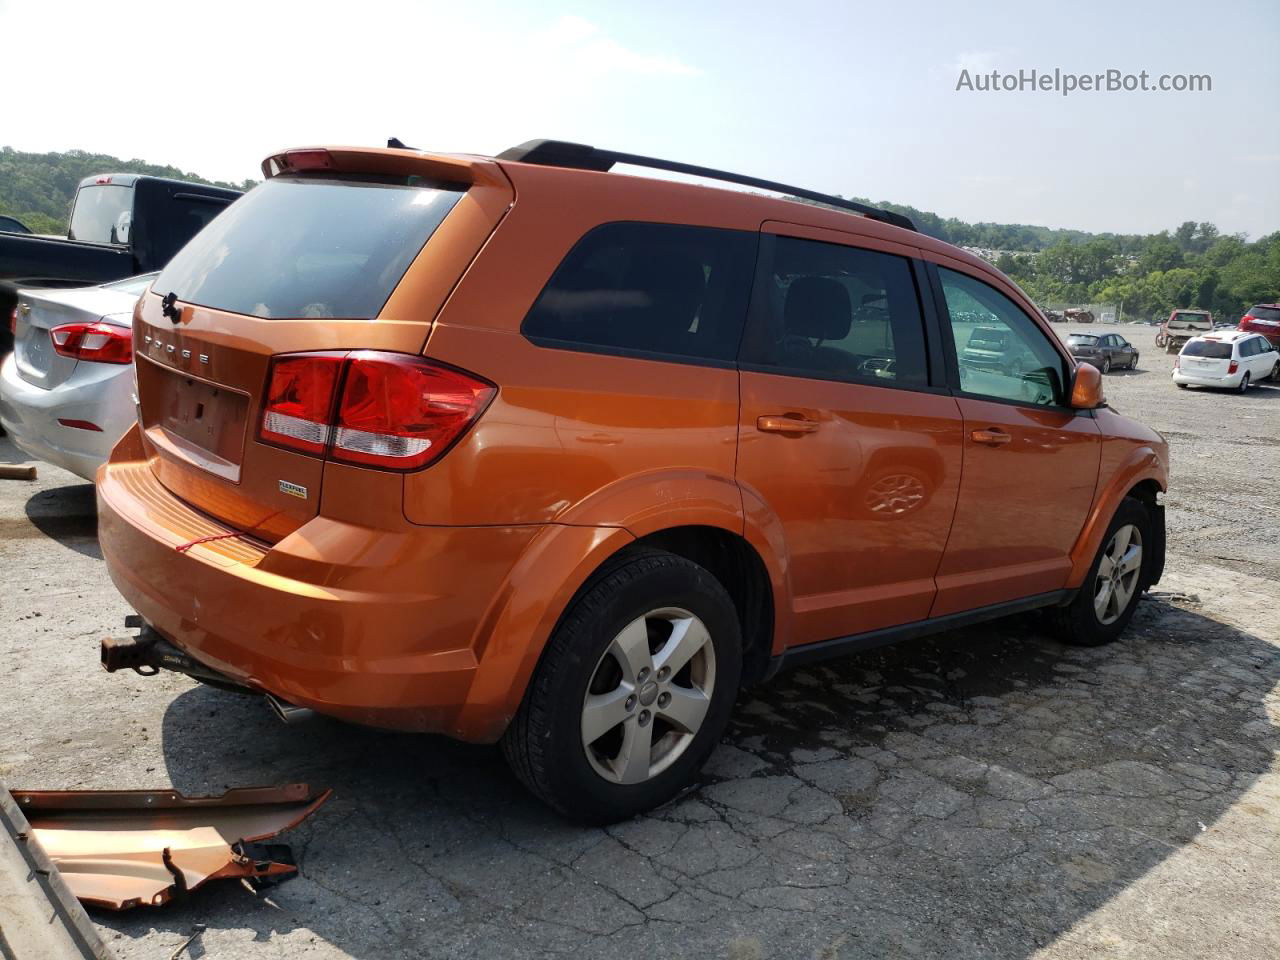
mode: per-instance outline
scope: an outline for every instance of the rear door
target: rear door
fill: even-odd
[[[949,370],[963,420],[964,443],[963,476],[951,532],[937,577],[938,594],[930,615],[941,616],[1064,588],[1071,564],[1069,554],[1079,536],[1093,500],[1100,465],[1100,431],[1091,414],[1066,407],[1070,365],[1053,340],[1011,296],[957,266],[937,266],[944,330],[951,332]],[[982,326],[1000,326],[1033,362],[1011,373],[966,365],[962,350],[976,317]]]
[[[159,480],[179,497],[228,524],[273,542],[318,513],[325,460],[263,441],[258,430],[271,357],[284,353],[369,349],[419,354],[438,306],[496,222],[464,184],[429,182],[415,176],[346,174],[327,169],[315,176],[278,176],[257,187],[218,217],[170,262],[142,302],[134,336],[141,427]],[[419,283],[415,297],[392,297],[403,277],[419,256],[438,260],[440,291]],[[288,387],[301,398],[309,384],[296,382]]]
[[[746,496],[772,513],[784,542],[791,610],[778,613],[789,618],[791,644],[814,642],[926,618],[935,592],[933,577],[945,544],[960,484],[961,420],[957,403],[931,375],[919,286],[922,278],[911,258],[913,249],[827,230],[765,223],[749,322],[740,359],[741,411],[737,476]]]

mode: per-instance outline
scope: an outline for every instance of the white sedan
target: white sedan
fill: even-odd
[[[1264,336],[1238,330],[1211,333],[1207,335],[1194,337],[1187,341],[1175,361],[1172,377],[1174,383],[1181,389],[1192,385],[1232,389],[1244,393],[1250,385],[1258,383],[1274,375],[1280,365],[1280,353]]]
[[[155,272],[97,286],[62,289],[24,289],[19,291],[19,303],[13,319],[14,349],[0,368],[0,422],[18,447],[31,456],[59,466],[92,481],[98,467],[134,421],[131,320],[137,300],[156,276]]]

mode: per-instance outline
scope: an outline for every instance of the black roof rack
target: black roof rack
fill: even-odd
[[[781,183],[705,167],[638,155],[600,149],[590,145],[536,138],[497,154],[497,159],[510,161],[606,172],[616,164],[625,164],[703,177],[786,194],[853,211],[869,218],[915,231],[915,224],[906,216],[847,199]]]

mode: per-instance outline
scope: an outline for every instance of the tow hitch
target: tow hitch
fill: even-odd
[[[178,672],[218,687],[236,692],[254,694],[258,692],[202,664],[167,641],[138,615],[125,618],[125,629],[139,629],[139,634],[102,638],[100,656],[103,668],[108,672],[130,669],[142,676],[154,676],[162,669]]]
[[[153,676],[164,670],[181,673],[208,685],[239,694],[262,696],[273,715],[286,724],[299,724],[315,717],[314,711],[288,702],[274,695],[250,687],[203,664],[169,642],[139,616],[132,615],[125,618],[125,628],[138,630],[138,634],[103,638],[100,647],[101,664],[108,673],[129,669],[143,676]]]

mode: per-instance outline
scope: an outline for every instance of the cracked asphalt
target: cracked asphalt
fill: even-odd
[[[1280,513],[1274,506],[1280,471],[1280,388],[1267,386],[1242,397],[1174,390],[1167,378],[1172,361],[1150,348],[1151,327],[1120,329],[1144,349],[1141,370],[1105,380],[1113,404],[1168,433],[1173,450],[1169,568],[1120,643],[1101,649],[1068,649],[1047,638],[1033,614],[797,670],[741,697],[732,727],[695,790],[651,815],[603,830],[569,826],[521,791],[494,749],[320,721],[291,729],[276,722],[261,703],[171,676],[106,675],[97,665],[97,642],[129,613],[105,577],[96,543],[92,489],[45,464],[36,483],[0,481],[0,624],[0,776],[13,788],[178,788],[190,796],[237,786],[303,781],[335,790],[331,802],[286,838],[300,861],[301,876],[258,893],[226,881],[165,908],[92,914],[109,946],[122,958],[164,958],[201,922],[192,957],[367,958],[471,957],[862,958],[1280,957]],[[27,462],[7,441],[0,440],[0,462]]]

